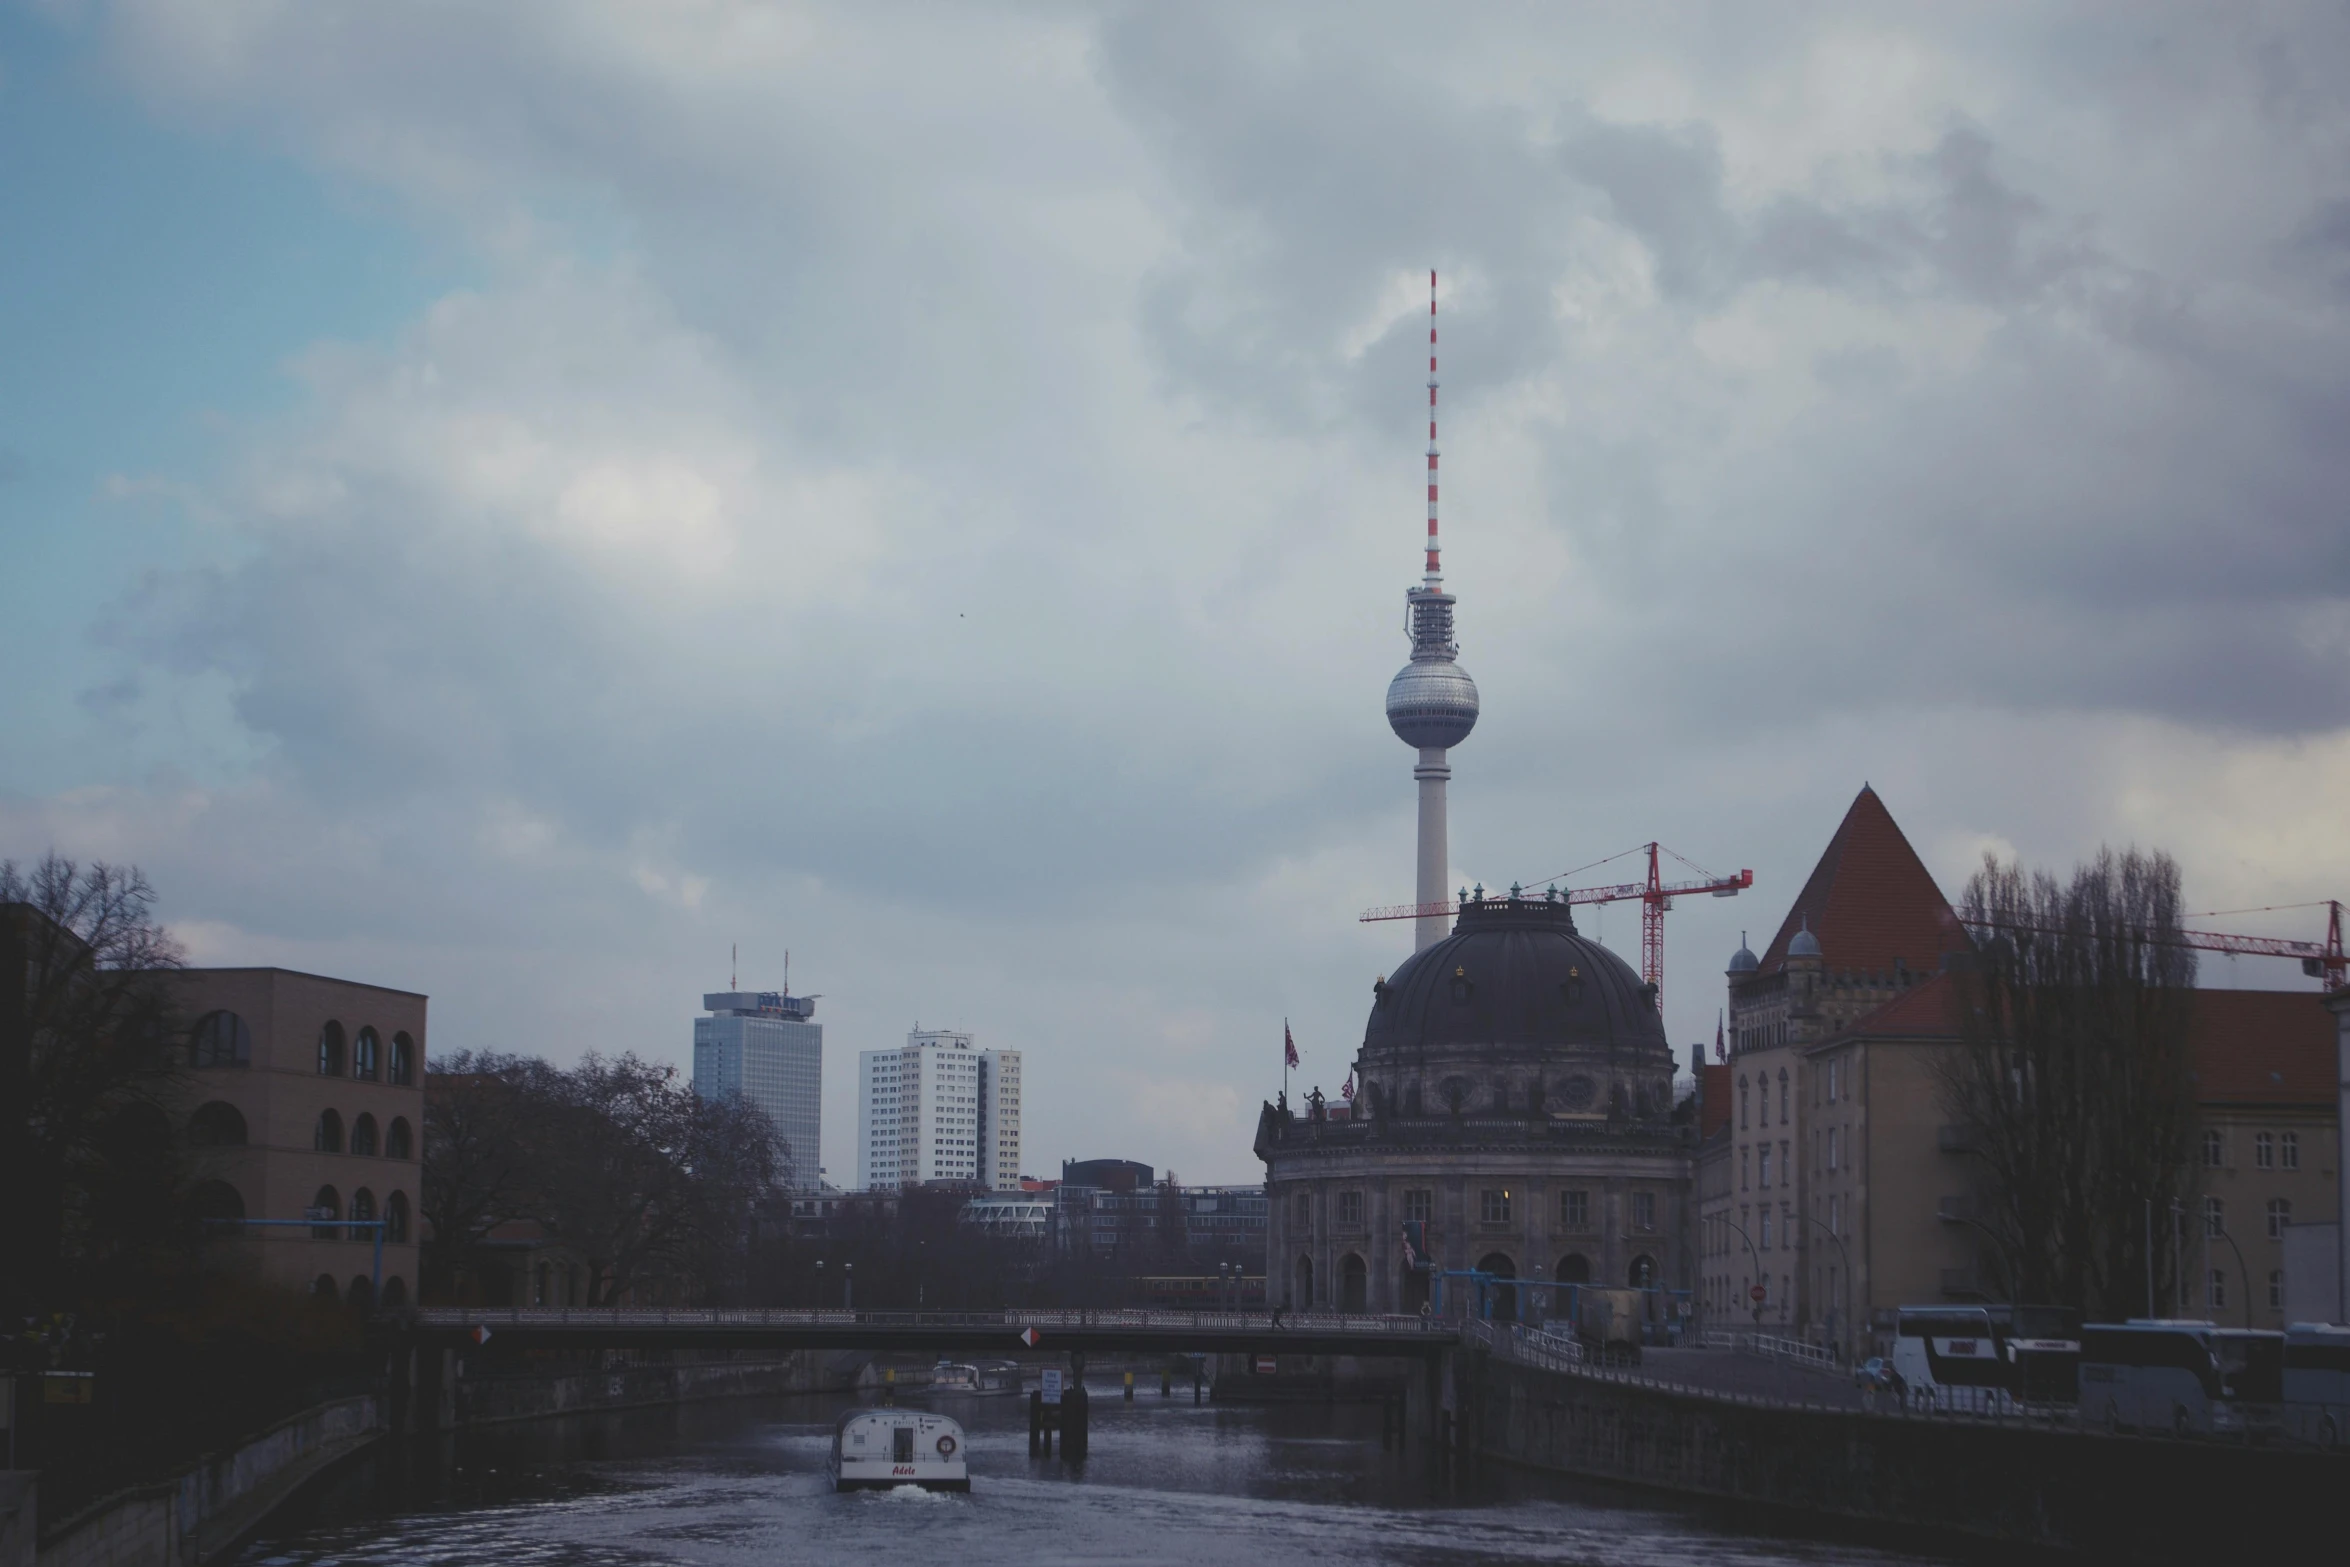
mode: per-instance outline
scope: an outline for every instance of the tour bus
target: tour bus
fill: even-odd
[[[2008,1414],[2074,1403],[2080,1346],[2078,1314],[2055,1306],[1939,1305],[1900,1308],[1891,1363],[1910,1403],[1922,1407],[1986,1414]]]
[[[2204,1320],[2134,1319],[2122,1324],[2093,1324],[2083,1328],[2080,1377],[2082,1419],[2113,1429],[2191,1435],[2265,1436],[2280,1430],[2284,1335],[2275,1331],[2221,1328]]]
[[[2289,1435],[2331,1450],[2350,1437],[2350,1327],[2319,1324],[2292,1324],[2285,1328],[2282,1377],[2282,1420]]]

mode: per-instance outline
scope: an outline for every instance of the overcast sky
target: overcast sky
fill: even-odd
[[[1864,780],[1954,895],[1986,847],[2061,868],[2107,841],[2169,848],[2200,910],[2350,893],[2350,23],[2342,6],[758,6],[742,4],[0,3],[0,852],[135,860],[198,963],[274,963],[430,993],[432,1047],[690,1056],[690,1020],[740,942],[745,985],[823,993],[827,1168],[853,1173],[853,1053],[943,1025],[1028,1053],[1027,1167],[1131,1156],[1195,1180],[1256,1180],[1248,1143],[1290,1019],[1312,1082],[1334,1091],[1409,928],[1354,916],[1412,895],[1413,761],[1380,716],[1419,556],[1426,270],[1443,273],[1446,569],[1484,716],[1452,761],[1454,881],[1534,879],[1655,839],[1755,890],[1668,917],[1665,1016],[1677,1047],[1709,1038],[1741,926],[1761,945]],[[2206,959],[2205,983],[2306,985],[2288,964]],[[1584,920],[1636,961],[1636,908]],[[2310,910],[2214,922],[2309,937]]]

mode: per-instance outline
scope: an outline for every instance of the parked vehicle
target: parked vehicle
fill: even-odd
[[[2177,1436],[2228,1435],[2256,1438],[2281,1432],[2284,1335],[2273,1331],[2220,1328],[2208,1321],[2135,1319],[2121,1324],[2093,1324],[2082,1329],[2081,1410],[2084,1420],[2102,1422],[2108,1429],[2166,1433]]]
[[[2079,1315],[2063,1308],[2023,1305],[1933,1305],[1899,1309],[1891,1363],[1912,1402],[1922,1407],[1995,1415],[2074,1404],[2078,1396]]]
[[[2282,1404],[2281,1421],[2288,1435],[2331,1451],[2350,1440],[2350,1327],[2320,1324],[2291,1324],[2285,1329],[2281,1381]]]

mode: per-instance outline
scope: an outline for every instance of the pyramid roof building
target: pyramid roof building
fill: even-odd
[[[1796,933],[1808,929],[1821,945],[1823,966],[1832,971],[1890,972],[1898,966],[1920,975],[1941,970],[1946,953],[1966,950],[1970,943],[1955,913],[1875,790],[1863,785],[1761,959],[1759,969],[1767,974],[1783,969]]]

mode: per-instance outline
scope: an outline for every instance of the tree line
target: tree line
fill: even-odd
[[[478,1299],[500,1292],[531,1304],[513,1271],[514,1260],[536,1241],[571,1271],[573,1304],[602,1306],[627,1302],[700,1303],[738,1291],[746,1277],[759,1206],[790,1182],[791,1156],[763,1111],[740,1097],[702,1098],[680,1079],[676,1068],[630,1055],[588,1055],[570,1069],[512,1054],[464,1051],[427,1063],[421,1209],[428,1226],[421,1269],[425,1300]]]

